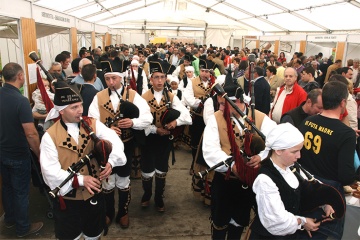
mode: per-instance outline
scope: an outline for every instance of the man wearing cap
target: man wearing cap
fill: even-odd
[[[131,198],[130,187],[130,176],[133,157],[136,144],[135,140],[140,141],[143,133],[141,131],[150,125],[153,120],[149,107],[144,99],[135,91],[129,88],[126,88],[124,84],[125,72],[128,62],[117,59],[113,61],[103,61],[102,66],[105,78],[108,88],[98,93],[94,98],[89,108],[89,116],[99,119],[102,123],[107,123],[120,136],[123,143],[127,160],[126,165],[115,169],[104,187],[108,191],[105,195],[107,206],[107,225],[111,224],[115,213],[114,203],[114,193],[115,185],[118,189],[119,198],[118,211],[116,217],[116,221],[123,228],[127,228],[129,225],[128,206]]]
[[[141,165],[142,175],[142,184],[144,192],[141,202],[141,206],[144,208],[149,207],[152,194],[152,188],[153,178],[155,174],[155,204],[159,212],[165,212],[165,206],[163,200],[163,195],[165,188],[165,181],[168,170],[168,160],[172,143],[170,139],[169,139],[171,132],[175,127],[183,125],[191,125],[192,121],[189,112],[176,96],[168,91],[164,90],[164,86],[166,79],[166,74],[171,74],[171,69],[172,65],[165,61],[149,61],[150,67],[151,77],[150,79],[153,84],[152,88],[142,95],[142,96],[147,102],[154,117],[152,124],[145,130],[146,138],[146,143],[142,149]],[[178,117],[173,116],[174,120],[169,117],[168,123],[162,121],[167,117],[166,111],[169,114],[176,113]],[[167,104],[171,102],[171,106]]]
[[[250,187],[245,186],[244,179],[240,180],[236,166],[240,164],[240,170],[246,167],[245,164],[251,169],[257,167],[261,160],[266,158],[267,154],[260,146],[255,156],[250,156],[250,160],[246,163],[238,153],[241,151],[244,143],[244,131],[241,127],[238,121],[242,122],[249,130],[251,127],[243,119],[240,114],[219,96],[218,101],[222,110],[217,111],[208,120],[204,131],[202,148],[204,159],[210,168],[232,156],[233,156],[236,164],[232,164],[230,168],[224,165],[215,169],[215,173],[211,188],[211,217],[212,239],[225,239],[227,233],[227,239],[240,239],[243,228],[249,225],[250,211],[255,201],[253,193]],[[251,110],[247,108],[244,102],[244,93],[243,89],[233,82],[231,78],[227,78],[224,85],[224,89],[229,97],[245,115],[251,116]],[[272,121],[262,112],[255,110],[255,125],[266,137],[270,130],[276,126],[276,123]],[[233,135],[229,136],[230,131]],[[254,140],[251,144],[255,144]],[[228,180],[226,175],[229,176]]]
[[[190,106],[193,116],[193,123],[190,129],[192,154],[193,160],[190,169],[190,174],[194,173],[193,172],[193,167],[195,160],[195,158],[199,143],[201,137],[205,126],[203,119],[203,110],[204,102],[210,97],[212,92],[211,88],[215,81],[215,77],[211,76],[210,70],[213,70],[216,66],[214,62],[207,60],[200,59],[199,65],[200,71],[200,75],[191,81],[191,84],[188,83],[183,93],[184,103],[188,106]]]
[[[91,118],[85,119],[98,138],[109,141],[113,146],[107,162],[105,168],[101,170],[98,162],[94,158],[60,189],[58,201],[54,201],[55,236],[59,239],[75,239],[80,238],[83,234],[85,239],[99,239],[105,226],[105,203],[100,182],[105,179],[110,175],[112,168],[126,163],[126,159],[123,151],[123,145],[115,133],[104,126],[101,122]],[[70,86],[63,81],[58,81],[55,85],[54,107],[49,113],[46,120],[61,117],[52,127],[47,130],[42,139],[40,147],[40,160],[42,175],[46,184],[53,190],[57,187],[69,176],[68,168],[94,150],[94,143],[88,132],[80,122],[83,110],[81,97],[75,85]]]
[[[180,78],[178,79],[183,79],[183,78],[185,75],[185,67],[190,66],[191,66],[191,62],[196,59],[189,53],[186,53],[184,56],[184,62],[177,67],[176,66],[176,70],[171,74],[174,76]]]
[[[146,75],[144,71],[141,67],[139,67],[140,64],[138,60],[133,59],[131,62],[131,70],[128,70],[126,73],[126,77],[127,81],[131,80],[132,76],[134,76],[136,84],[137,89],[133,89],[136,91],[141,95],[147,91],[148,89],[148,81]],[[130,76],[129,74],[130,72]]]

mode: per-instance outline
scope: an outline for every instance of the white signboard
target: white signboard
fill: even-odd
[[[347,35],[308,35],[307,37],[307,41],[314,42],[345,42],[346,40]]]

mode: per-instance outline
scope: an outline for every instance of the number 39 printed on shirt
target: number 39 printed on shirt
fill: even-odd
[[[321,140],[321,136],[317,135],[314,136],[312,132],[306,132],[304,138],[304,145],[305,149],[309,150],[312,149],[316,155],[317,154],[320,152],[322,139]]]

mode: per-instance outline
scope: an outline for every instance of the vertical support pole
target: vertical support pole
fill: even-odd
[[[21,38],[24,61],[24,65],[23,68],[25,72],[26,75],[27,91],[29,99],[32,103],[32,98],[29,97],[36,88],[37,84],[35,83],[34,83],[30,85],[29,80],[29,74],[27,65],[30,64],[34,63],[28,56],[30,52],[35,51],[37,52],[36,31],[35,21],[34,19],[26,18],[22,18],[24,17],[20,18],[20,22]]]
[[[91,49],[95,49],[96,47],[96,46],[95,31],[92,31],[91,34]]]
[[[275,40],[274,53],[278,56],[279,56],[279,52],[280,40]]]
[[[72,59],[73,59],[77,58],[78,54],[77,37],[77,28],[73,27],[71,27],[70,30],[71,49]]]
[[[305,54],[307,41],[305,40],[301,40],[300,43],[300,47],[299,51]]]
[[[334,60],[338,60],[339,59],[343,61],[344,63],[344,61],[343,57],[344,59],[345,46],[346,46],[345,42],[338,42],[337,44],[335,58]],[[345,67],[346,62],[345,64],[343,64]]]

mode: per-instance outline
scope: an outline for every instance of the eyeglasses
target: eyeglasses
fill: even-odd
[[[166,78],[167,77],[163,75],[161,76],[154,76],[153,79],[157,80],[162,79],[160,80],[165,80]]]

